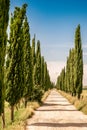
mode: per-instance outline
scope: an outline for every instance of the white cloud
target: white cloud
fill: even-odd
[[[58,62],[52,61],[54,62],[47,62],[47,65],[51,79],[51,81],[56,83],[58,75],[60,75],[61,70],[63,69],[66,64],[65,62]],[[84,70],[83,83],[84,86],[87,85],[87,64],[84,65]]]
[[[82,46],[84,49],[87,48],[87,44],[83,44]]]
[[[87,52],[84,52],[83,55],[86,56],[87,56]]]

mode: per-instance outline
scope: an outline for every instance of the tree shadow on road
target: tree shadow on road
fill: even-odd
[[[58,109],[54,108],[56,109],[38,109],[35,111],[47,111],[45,112],[52,111],[68,111],[66,112],[71,111],[71,112],[76,111],[77,113],[77,110],[71,109],[73,110],[69,109],[71,110],[67,109],[69,110],[63,109]]]
[[[48,127],[87,127],[87,123],[72,123],[74,122],[70,123],[49,123],[43,122],[45,123],[33,123],[29,126],[36,126],[41,127],[39,126]]]
[[[67,100],[57,100],[53,99],[55,100],[47,100],[47,102],[66,102],[67,104]]]
[[[42,107],[47,106],[71,106],[71,104],[61,104],[63,103],[59,104],[55,103],[51,103],[47,102],[49,103],[44,103]]]

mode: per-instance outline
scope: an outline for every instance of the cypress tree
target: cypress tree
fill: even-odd
[[[70,92],[70,69],[69,60],[69,56],[67,59],[66,71],[67,79],[67,91]]]
[[[7,40],[7,33],[6,32],[8,24],[9,14],[8,16],[9,8],[9,2],[11,1],[7,0],[0,0],[0,117],[2,114],[3,124],[3,128],[5,125],[4,110],[4,106],[5,92],[4,77],[4,69],[5,55]]]
[[[36,56],[36,61],[37,63],[38,54],[42,55],[41,54],[40,43],[39,39],[37,42],[37,43]]]
[[[38,53],[37,64],[36,62],[37,72],[37,85],[41,85],[41,57],[40,53]]]
[[[24,23],[23,29],[24,39],[24,69],[25,75],[24,73],[25,81],[25,90],[24,94],[25,98],[25,108],[27,105],[27,101],[31,99],[32,91],[33,84],[32,81],[33,83],[32,78],[32,56],[30,43],[30,39],[29,26],[27,19],[27,18],[26,16]]]
[[[7,91],[6,95],[7,93],[7,100],[9,103],[11,107],[11,119],[13,122],[14,118],[14,105],[18,103],[22,96],[24,88],[23,90],[23,81],[24,83],[23,76],[23,51],[22,32],[23,34],[22,26],[26,11],[26,7],[27,5],[25,4],[21,7],[23,8],[15,7],[15,9],[13,19],[13,37],[12,50],[12,54],[9,67],[8,71],[7,80],[8,87]]]
[[[47,90],[51,88],[51,84],[50,80],[49,71],[47,69]]]
[[[44,84],[44,57],[42,55],[41,62],[41,86],[43,90]]]
[[[41,73],[40,69],[41,67],[39,63],[40,59],[40,55],[38,55],[38,64],[37,62],[34,66],[33,77],[33,99],[32,97],[33,100],[41,102],[41,98],[43,94],[42,88],[41,85]]]
[[[34,66],[36,61],[35,50],[35,34],[34,37],[32,40],[32,65]]]
[[[40,41],[38,41],[37,44],[36,57],[36,62],[34,66],[33,75],[33,100],[36,100],[40,102],[41,100],[41,98],[43,94],[41,84],[41,54],[40,45]]]
[[[75,78],[74,82],[76,90],[77,96],[78,94],[78,99],[80,99],[80,94],[82,93],[83,81],[83,58],[82,47],[81,38],[80,29],[80,25],[78,25],[76,29],[75,36]]]
[[[47,91],[47,65],[45,61],[44,66],[44,90]]]
[[[37,85],[41,85],[41,52],[40,45],[40,41],[38,39],[37,44],[36,57],[36,64],[37,74],[36,79]]]
[[[74,71],[75,57],[75,51],[74,47],[71,51],[70,58],[70,84],[72,96],[75,96],[76,94],[76,92],[74,82],[74,78],[75,76]]]
[[[65,66],[62,71],[62,83],[63,91],[65,91]]]

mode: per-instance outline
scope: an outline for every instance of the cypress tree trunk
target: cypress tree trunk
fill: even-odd
[[[25,98],[25,109],[27,106],[27,100]]]
[[[14,106],[12,104],[11,109],[11,120],[13,123],[14,119]]]
[[[80,99],[80,95],[82,94],[78,93],[77,95],[78,99]]]
[[[5,112],[3,111],[2,115],[3,127],[4,129],[5,127]]]

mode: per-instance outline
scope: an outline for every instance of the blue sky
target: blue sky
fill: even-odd
[[[20,6],[25,3],[29,4],[28,5],[27,9],[27,13],[28,19],[30,26],[31,40],[35,32],[36,36],[36,40],[38,40],[38,38],[41,42],[41,45],[42,55],[44,55],[46,61],[66,61],[66,57],[68,56],[69,49],[73,47],[74,45],[74,39],[75,29],[79,23],[81,26],[81,31],[82,41],[84,53],[84,63],[87,63],[87,0],[11,0],[10,7],[10,12],[13,12],[15,6]]]

